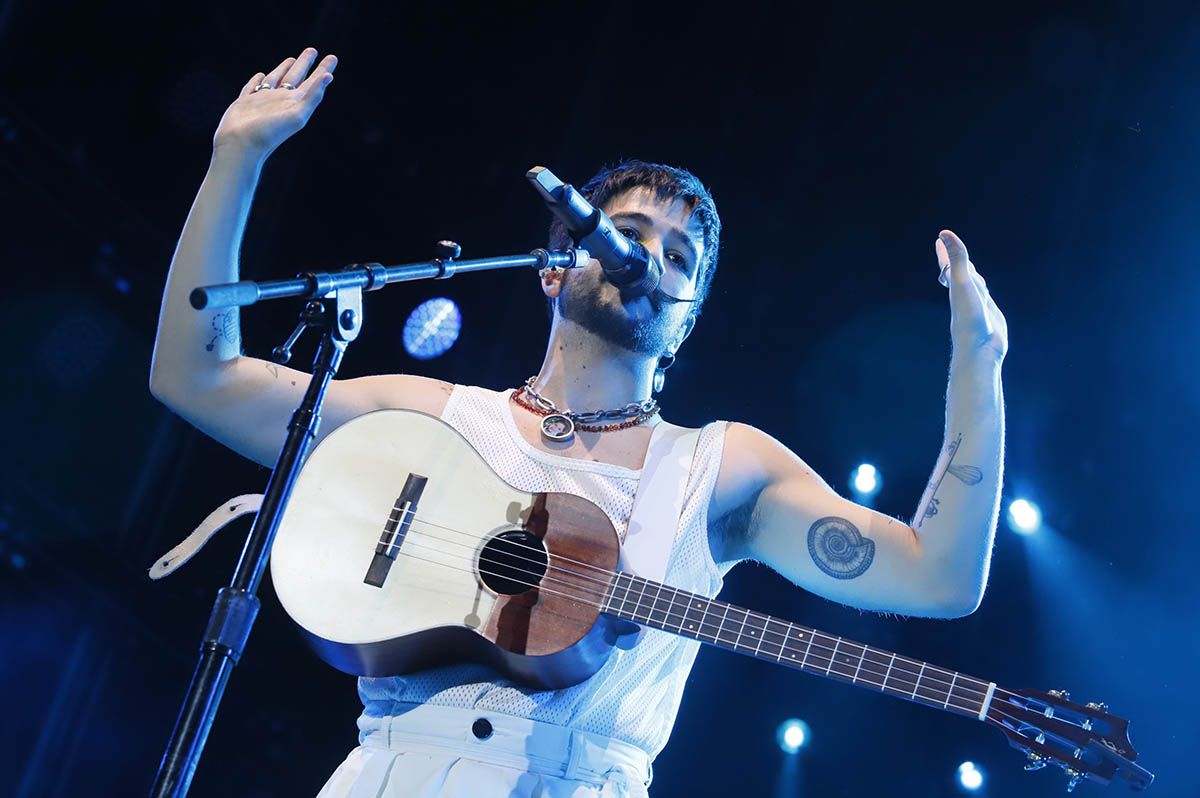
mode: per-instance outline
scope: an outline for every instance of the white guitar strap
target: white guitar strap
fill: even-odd
[[[670,555],[677,535],[687,485],[701,431],[686,428],[660,421],[652,433],[621,553],[620,568],[659,583],[664,580]]]
[[[156,560],[149,570],[149,577],[156,580],[170,574],[186,562],[199,551],[215,533],[234,520],[244,515],[259,511],[263,498],[263,494],[245,494],[230,499],[210,513],[194,531],[168,552]]]

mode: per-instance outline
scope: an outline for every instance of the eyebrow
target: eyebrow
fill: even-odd
[[[685,243],[692,257],[692,266],[694,270],[698,265],[699,254],[693,238],[680,228],[673,226],[668,226],[668,233]],[[628,219],[649,227],[654,227],[655,220],[643,213],[634,211],[620,211],[609,215],[614,221],[619,217]]]

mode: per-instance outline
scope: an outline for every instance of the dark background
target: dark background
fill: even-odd
[[[394,263],[430,258],[437,238],[454,237],[472,258],[541,246],[548,217],[522,176],[535,163],[577,182],[623,155],[688,166],[712,187],[726,228],[713,295],[661,398],[675,423],[736,418],[770,430],[843,492],[852,466],[872,460],[886,480],[876,507],[909,518],[941,443],[949,343],[946,291],[937,284],[932,242],[942,226],[961,234],[1011,326],[1004,374],[1008,426],[1005,501],[1023,495],[1040,503],[1050,530],[1028,539],[999,528],[989,589],[981,610],[961,621],[906,620],[859,613],[801,592],[762,566],[738,567],[722,598],[1018,687],[1065,688],[1133,720],[1133,737],[1162,797],[1199,795],[1195,522],[1197,354],[1200,11],[1192,4],[791,4],[761,0],[719,5],[388,3],[99,3],[0,1],[0,169],[4,438],[0,492],[0,791],[16,796],[137,795],[147,792],[186,685],[213,594],[232,572],[242,533],[230,531],[172,579],[152,585],[144,570],[226,496],[261,490],[268,474],[193,430],[151,399],[146,384],[160,294],[176,238],[207,166],[215,123],[247,78],[310,45],[340,56],[337,77],[307,128],[273,155],[263,175],[243,248],[243,276],[261,279],[370,259]],[[779,721],[800,716],[813,728],[798,774],[805,796],[955,795],[955,767],[968,758],[986,771],[985,795],[1060,795],[1059,773],[1021,773],[1022,757],[989,727],[711,649],[699,655],[670,745],[657,761],[654,796],[777,795],[783,757],[773,739]],[[229,689],[193,787],[193,795],[312,796],[356,741],[354,680],[320,664],[303,645],[265,584],[262,616]],[[345,361],[343,377],[402,370],[503,389],[537,370],[546,321],[533,275],[495,272],[393,289],[370,296],[365,334]],[[420,299],[450,295],[464,311],[462,339],[445,357],[423,364],[404,354],[399,330]],[[293,326],[294,305],[244,312],[246,352],[263,357]]]

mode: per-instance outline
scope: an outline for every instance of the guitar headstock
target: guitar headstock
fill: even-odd
[[[1107,704],[1095,702],[1083,704],[1072,702],[1067,691],[1005,690],[997,688],[985,720],[1002,730],[1013,746],[1025,752],[1029,759],[1026,770],[1039,770],[1050,764],[1060,766],[1068,777],[1067,790],[1071,791],[1081,781],[1089,778],[1103,784],[1116,780],[1137,791],[1145,790],[1153,781],[1155,775],[1135,764],[1138,754],[1130,741],[1128,733],[1129,721],[1109,713]]]

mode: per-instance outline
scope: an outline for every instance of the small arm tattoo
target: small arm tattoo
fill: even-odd
[[[211,321],[215,334],[206,347],[206,351],[213,351],[219,338],[230,344],[237,343],[239,338],[239,319],[236,311],[231,310],[224,313],[216,314]]]
[[[977,467],[968,465],[955,465],[953,462],[963,438],[963,434],[959,433],[955,440],[949,443],[946,448],[949,455],[945,468],[936,474],[927,491],[928,503],[922,515],[922,519],[933,517],[938,513],[939,500],[935,496],[947,472],[969,486],[979,485],[983,478],[982,470]]]
[[[815,522],[808,532],[808,547],[815,564],[826,574],[837,579],[853,579],[863,574],[872,563],[875,550],[875,543],[861,534],[854,524],[846,519],[835,517],[825,517]]]

